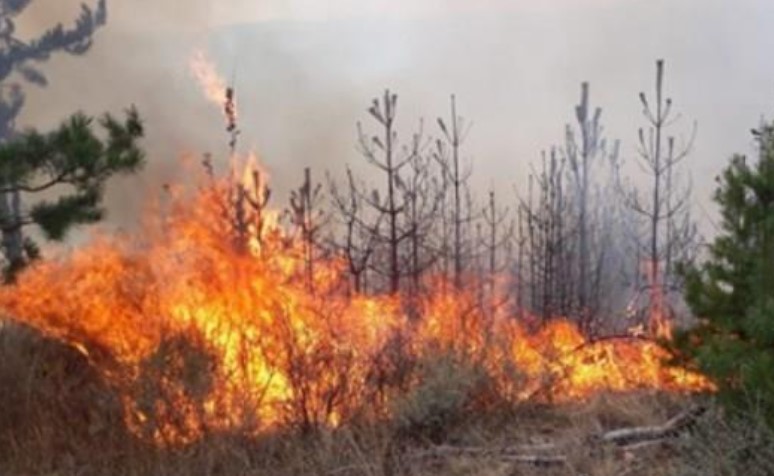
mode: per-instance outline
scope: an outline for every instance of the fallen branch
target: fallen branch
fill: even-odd
[[[521,446],[512,446],[500,448],[470,447],[465,447],[445,445],[440,445],[423,451],[414,452],[411,454],[412,459],[435,459],[447,457],[459,457],[466,456],[482,458],[496,458],[502,461],[529,464],[537,466],[549,466],[564,465],[566,462],[566,456],[559,454],[543,454],[523,452],[522,450],[529,448],[529,445]],[[548,449],[555,449],[554,444],[548,444],[543,448]]]
[[[568,459],[567,455],[561,452],[562,446],[553,442],[512,445],[502,447],[491,447],[439,445],[422,451],[412,452],[411,459],[432,459],[464,456],[497,458],[502,461],[539,466],[550,466],[565,465]],[[682,412],[661,425],[655,426],[624,428],[613,430],[584,439],[585,443],[594,449],[600,445],[613,444],[627,454],[667,443],[689,427],[707,410],[703,407],[695,407]]]
[[[503,461],[530,465],[539,467],[556,466],[564,466],[567,462],[567,457],[563,455],[513,455],[507,454],[505,455],[501,455],[499,459]]]
[[[660,440],[676,436],[692,424],[706,411],[705,407],[699,406],[687,410],[675,416],[662,425],[645,427],[626,428],[609,431],[603,434],[599,439],[604,442],[613,443],[620,446],[625,446],[638,442]]]

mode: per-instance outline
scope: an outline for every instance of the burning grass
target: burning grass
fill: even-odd
[[[612,425],[644,418],[630,404],[615,411],[593,409],[605,394],[668,394],[670,401],[713,388],[703,376],[662,363],[667,353],[654,341],[626,336],[589,342],[570,321],[558,320],[531,329],[502,310],[481,303],[474,292],[450,292],[451,285],[428,280],[423,295],[407,301],[398,296],[352,295],[343,265],[335,256],[316,263],[311,287],[302,244],[280,226],[275,212],[243,208],[260,202],[266,191],[257,171],[247,170],[245,182],[204,178],[195,193],[172,192],[151,211],[141,230],[130,235],[96,236],[88,246],[56,259],[38,262],[20,275],[15,285],[0,288],[0,306],[11,321],[0,329],[0,382],[4,391],[0,400],[0,464],[8,474],[336,474],[469,474],[483,463],[459,458],[428,466],[406,460],[407,450],[456,441],[495,445],[504,438],[551,433],[565,439],[565,429]],[[651,409],[666,398],[649,396],[645,408]]]
[[[468,411],[480,411],[495,403],[524,401],[567,402],[585,399],[601,391],[661,390],[680,393],[710,390],[712,385],[702,376],[663,364],[666,352],[653,341],[624,337],[589,343],[571,322],[557,319],[532,332],[504,312],[488,313],[472,293],[442,291],[450,287],[430,284],[423,297],[411,300],[411,309],[397,296],[354,296],[342,290],[347,280],[336,257],[315,266],[314,293],[307,286],[301,246],[266,213],[248,219],[240,204],[251,203],[247,187],[226,180],[205,182],[194,196],[171,194],[165,206],[157,207],[141,232],[127,236],[98,236],[91,245],[59,259],[40,262],[21,275],[14,286],[0,289],[0,306],[13,320],[75,348],[121,400],[126,423],[133,433],[158,444],[190,444],[211,431],[255,435],[275,430],[333,428],[349,422],[390,420],[399,400],[429,384],[426,361],[437,356],[449,356],[455,367],[476,369],[469,377],[486,383],[458,390],[472,393],[452,406],[466,405]],[[262,188],[256,184],[254,201]]]
[[[422,373],[428,381],[403,397],[407,400],[396,405],[393,418],[379,422],[355,421],[336,427],[319,427],[309,433],[286,427],[251,435],[237,429],[227,430],[207,429],[187,445],[161,446],[129,431],[124,424],[120,390],[107,383],[91,366],[81,352],[29,329],[6,325],[0,332],[0,349],[3,359],[0,376],[4,391],[0,395],[0,466],[6,476],[37,474],[121,476],[158,475],[172,476],[257,474],[270,476],[309,475],[591,475],[629,474],[633,476],[771,474],[774,451],[774,435],[751,418],[729,418],[713,407],[687,432],[657,446],[631,453],[606,445],[592,452],[587,447],[588,436],[619,428],[659,424],[698,400],[694,397],[663,392],[641,391],[624,394],[599,393],[585,400],[554,404],[530,402],[491,404],[474,413],[468,408],[488,385],[479,376],[471,384],[467,377],[481,374],[473,368],[458,372],[459,364],[437,356],[422,364]],[[567,464],[553,467],[507,461],[497,457],[499,449],[513,445],[537,446],[547,443],[558,445],[567,456]],[[454,454],[437,459],[422,456],[438,447],[483,447],[486,453]],[[182,344],[170,343],[168,349]]]
[[[462,290],[438,279],[426,279],[418,296],[352,294],[343,262],[335,255],[309,266],[307,245],[281,226],[278,214],[265,208],[269,195],[264,174],[252,159],[239,179],[236,165],[237,113],[234,94],[201,53],[192,59],[192,69],[210,101],[224,107],[232,157],[230,178],[216,181],[210,159],[205,162],[208,174],[194,194],[173,191],[150,211],[142,229],[130,235],[96,236],[88,246],[57,259],[35,263],[11,286],[0,288],[0,308],[9,322],[0,325],[0,464],[3,474],[147,475],[290,474],[364,475],[505,474],[771,474],[774,438],[766,429],[713,413],[693,428],[696,439],[660,442],[635,458],[628,450],[598,444],[610,428],[650,425],[663,421],[714,387],[703,375],[664,364],[668,352],[653,340],[628,335],[591,341],[570,321],[561,319],[530,326],[508,314],[508,309],[481,302],[475,278]],[[502,448],[515,444],[533,451],[562,450],[561,455],[530,454],[498,460]],[[728,462],[722,453],[734,451]]]

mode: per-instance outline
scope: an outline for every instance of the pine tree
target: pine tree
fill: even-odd
[[[742,407],[752,404],[764,412],[770,423],[774,423],[774,301],[774,123],[753,132],[759,148],[757,162],[751,164],[744,156],[736,155],[717,181],[719,185],[714,198],[721,208],[721,231],[710,246],[708,259],[699,266],[683,266],[681,272],[686,279],[686,300],[700,320],[698,326],[677,334],[675,344],[681,363],[690,362],[697,366],[699,370],[716,379],[722,399],[734,406]]]
[[[83,114],[75,114],[52,132],[43,134],[33,130],[17,135],[11,140],[0,145],[0,195],[17,197],[29,206],[13,205],[20,212],[11,214],[0,214],[0,230],[3,238],[0,249],[5,260],[6,277],[11,278],[14,272],[38,255],[38,248],[28,236],[18,243],[14,237],[23,237],[22,229],[35,224],[47,239],[61,240],[74,225],[96,222],[102,218],[104,212],[101,205],[106,181],[115,174],[133,172],[143,164],[143,154],[136,141],[143,136],[143,127],[136,110],[130,109],[123,121],[107,114],[98,122],[105,134],[97,134],[94,119]]]
[[[73,55],[84,55],[90,48],[96,31],[106,24],[107,17],[106,0],[98,0],[94,9],[83,3],[80,14],[71,27],[66,27],[62,24],[57,24],[31,39],[17,34],[17,20],[33,2],[33,0],[0,0],[0,85],[0,141],[8,140],[15,132],[16,120],[24,105],[25,101],[24,85],[29,84],[44,87],[48,85],[48,77],[39,67],[55,54],[62,53]]]
[[[83,3],[79,16],[71,27],[59,23],[30,38],[19,35],[16,27],[18,18],[31,6],[34,0],[0,0],[0,144],[7,142],[17,134],[16,121],[25,104],[25,85],[36,85],[45,88],[49,79],[40,67],[55,54],[83,55],[90,49],[96,31],[106,24],[107,17],[106,0],[97,0],[94,9]],[[19,224],[27,220],[23,215],[24,200],[21,195],[22,190],[14,186],[9,177],[3,177],[0,195],[0,219],[2,223],[2,252],[13,269],[24,263],[30,254],[34,254],[31,244],[22,234]]]

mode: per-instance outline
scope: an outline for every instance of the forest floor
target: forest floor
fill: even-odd
[[[461,411],[438,415],[421,426],[408,426],[396,419],[379,423],[348,424],[340,427],[309,431],[287,430],[255,436],[209,432],[188,445],[171,448],[143,442],[126,429],[116,398],[104,390],[87,365],[73,357],[71,348],[25,334],[10,341],[0,332],[0,475],[110,475],[115,476],[266,475],[270,476],[311,475],[349,476],[426,475],[579,475],[591,476],[722,475],[774,475],[774,436],[757,418],[729,416],[707,396],[686,396],[648,392],[597,395],[585,401],[561,405],[527,403],[494,406],[484,412]]]

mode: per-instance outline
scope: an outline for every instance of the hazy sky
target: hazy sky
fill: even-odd
[[[120,183],[111,194],[112,203],[124,203],[113,219],[130,222],[146,195],[174,175],[181,152],[226,154],[226,139],[219,109],[205,101],[187,70],[188,59],[195,48],[206,48],[226,76],[235,76],[241,111],[242,146],[255,146],[272,175],[278,199],[284,202],[286,189],[300,179],[304,165],[313,165],[319,178],[327,168],[336,174],[345,163],[362,163],[355,149],[355,121],[367,119],[365,108],[386,86],[399,93],[399,126],[408,135],[422,116],[430,133],[438,115],[447,115],[449,94],[458,94],[460,112],[474,122],[466,149],[475,166],[475,184],[481,189],[493,185],[507,194],[523,185],[531,162],[538,160],[540,151],[562,141],[565,122],[571,121],[581,81],[591,81],[592,102],[602,107],[607,137],[621,139],[624,160],[634,161],[637,130],[642,121],[638,92],[652,90],[657,57],[667,60],[666,89],[683,117],[672,129],[678,137],[687,135],[694,120],[699,124],[694,152],[684,165],[692,177],[697,201],[708,202],[715,176],[733,152],[751,152],[750,130],[764,116],[774,118],[774,2],[767,0],[445,0],[108,0],[109,20],[85,58],[57,57],[46,67],[52,86],[31,91],[22,124],[46,128],[78,108],[94,114],[135,104],[147,121],[150,168],[140,177]],[[36,0],[22,20],[22,31],[27,35],[55,22],[72,20],[80,3],[72,0]]]

